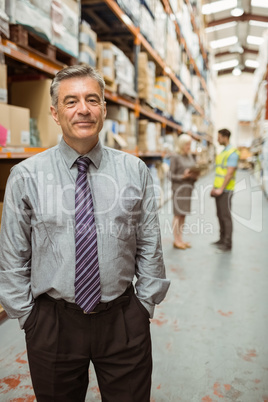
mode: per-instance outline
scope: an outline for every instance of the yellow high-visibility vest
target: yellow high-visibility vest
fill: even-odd
[[[216,161],[215,177],[214,184],[214,188],[221,188],[223,184],[225,176],[226,176],[227,172],[227,161],[230,155],[235,152],[239,157],[239,151],[235,148],[231,148],[226,150],[225,150],[218,155],[217,154]],[[224,190],[233,191],[235,187],[235,179],[236,173],[235,171],[233,176]]]

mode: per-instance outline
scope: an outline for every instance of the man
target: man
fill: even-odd
[[[214,185],[210,195],[215,198],[216,201],[217,215],[220,227],[220,239],[214,243],[221,251],[230,251],[232,247],[232,229],[231,204],[233,193],[235,186],[235,176],[239,158],[239,151],[229,144],[231,133],[228,129],[222,129],[218,131],[218,140],[219,144],[224,146],[224,150],[216,157],[216,165]]]
[[[85,400],[88,384],[88,371],[90,360],[94,365],[102,398],[106,402],[138,402],[150,400],[151,373],[152,367],[149,317],[153,316],[154,306],[162,301],[169,287],[169,282],[165,277],[158,219],[154,196],[152,179],[145,164],[138,158],[116,150],[102,146],[98,139],[106,114],[106,104],[104,100],[104,81],[92,67],[72,66],[59,71],[51,85],[52,115],[57,124],[61,126],[63,137],[59,145],[20,163],[12,169],[6,189],[0,244],[1,302],[10,318],[18,318],[21,326],[25,330],[28,357],[33,386],[38,402],[76,402]],[[135,277],[136,295],[131,283]]]

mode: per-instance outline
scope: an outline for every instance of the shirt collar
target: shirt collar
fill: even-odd
[[[226,151],[230,149],[231,148],[231,144],[228,144],[224,149],[224,151]]]
[[[71,169],[77,158],[81,156],[79,153],[72,148],[65,142],[63,138],[62,138],[59,144],[59,148],[64,159],[69,169]],[[97,169],[99,168],[101,162],[103,151],[102,145],[101,144],[99,140],[98,142],[94,148],[87,153],[87,154],[83,155],[84,157],[88,157]]]

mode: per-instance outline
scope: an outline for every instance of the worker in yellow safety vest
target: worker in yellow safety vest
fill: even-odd
[[[217,216],[219,221],[220,231],[220,239],[214,243],[221,251],[230,251],[232,247],[232,233],[233,229],[231,211],[231,203],[235,186],[236,171],[239,158],[239,151],[230,145],[229,141],[230,141],[231,132],[227,129],[222,129],[218,131],[218,141],[220,145],[224,145],[224,149],[216,158],[215,178],[213,188],[210,195],[215,198],[216,202]]]

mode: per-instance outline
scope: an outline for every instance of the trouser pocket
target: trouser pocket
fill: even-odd
[[[25,323],[23,328],[25,332],[27,342],[28,341],[31,339],[31,338],[34,332],[36,325],[37,318],[38,314],[38,301],[36,300],[30,313]]]

